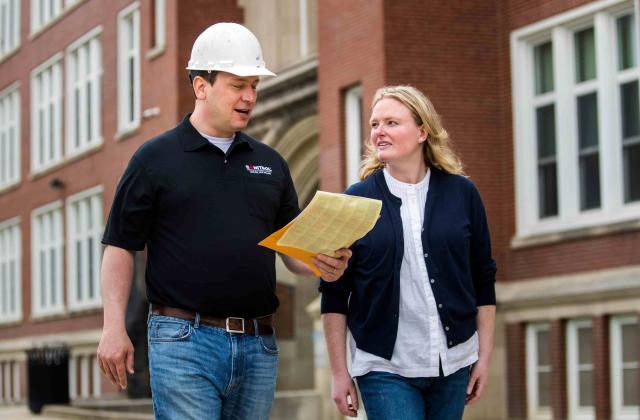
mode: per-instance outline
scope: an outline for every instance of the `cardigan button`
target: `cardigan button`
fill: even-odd
[[[435,283],[435,279],[432,278],[430,281],[432,284]]]
[[[445,330],[448,331],[449,331],[449,327],[447,326],[445,326]]]
[[[449,341],[449,345],[452,346],[453,344],[453,342],[451,341]]]
[[[441,308],[444,306],[442,304],[438,304],[438,308],[442,309]]]
[[[426,259],[428,257],[428,253],[425,253],[424,256]]]

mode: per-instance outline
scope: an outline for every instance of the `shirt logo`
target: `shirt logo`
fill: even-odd
[[[272,175],[272,171],[271,167],[258,165],[245,165],[245,167],[249,173],[254,174],[259,174]]]

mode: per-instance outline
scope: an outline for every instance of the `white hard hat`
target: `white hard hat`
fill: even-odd
[[[194,42],[190,59],[186,70],[223,71],[242,77],[249,76],[275,76],[275,74],[266,68],[262,55],[261,47],[258,40],[252,32],[245,27],[235,23],[224,22],[212,25],[200,34]]]

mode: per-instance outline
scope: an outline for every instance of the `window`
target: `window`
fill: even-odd
[[[102,28],[96,28],[71,45],[67,50],[66,70],[67,74],[67,92],[66,107],[67,111],[66,138],[66,155],[72,155],[78,153],[102,142],[101,133],[101,77],[102,73],[101,58],[101,46],[99,36]]]
[[[102,215],[102,187],[96,187],[67,198],[67,241],[68,301],[70,309],[83,309],[97,307],[101,304],[99,283],[101,251]]]
[[[152,40],[152,49],[147,54],[147,58],[152,58],[164,52],[166,45],[166,0],[154,0],[152,4],[152,21],[153,25],[152,32],[153,39]]]
[[[32,171],[37,172],[48,168],[59,162],[62,158],[62,144],[61,140],[62,130],[62,87],[61,66],[60,62],[61,54],[57,54],[32,72],[31,85],[31,153]]]
[[[616,223],[637,219],[640,209],[640,98],[638,92],[640,69],[636,55],[636,39],[633,1],[594,2],[515,31],[511,35],[516,175],[517,236],[521,238]]]
[[[31,0],[31,32],[34,33],[54,21],[72,6],[79,2],[81,0]]]
[[[623,158],[624,203],[640,201],[640,100],[638,92],[638,81],[639,77],[636,53],[636,34],[633,14],[628,13],[616,18],[617,60],[617,81],[620,98]]]
[[[19,183],[20,177],[20,97],[17,83],[0,93],[0,189]]]
[[[592,328],[590,320],[572,320],[567,323],[567,357],[568,401],[569,417],[573,419],[595,419],[595,414],[594,410],[593,379]]]
[[[19,0],[0,0],[0,59],[16,49],[20,43],[20,4]]]
[[[361,86],[357,85],[345,91],[344,96],[345,127],[346,147],[346,166],[347,186],[359,181],[359,175],[358,175],[363,153],[362,146],[362,93]]]
[[[96,357],[96,349],[94,348],[75,353],[69,360],[69,394],[71,399],[78,399],[97,398],[101,396],[101,376]]]
[[[639,389],[638,376],[640,372],[638,360],[638,316],[619,316],[611,318],[610,326],[611,388],[612,418],[623,420],[640,419],[640,406],[638,398]]]
[[[0,224],[0,324],[5,323],[18,321],[22,319],[21,249],[21,241],[19,223],[19,218],[14,218]]]
[[[549,325],[545,323],[543,324],[531,324],[527,326],[526,350],[527,364],[527,394],[529,413],[529,418],[536,419],[551,419],[550,387],[551,371],[551,366],[549,346]]]
[[[134,129],[140,125],[140,26],[139,5],[137,2],[118,13],[118,132],[123,133]]]
[[[62,255],[63,249],[63,240],[61,202],[58,201],[32,211],[32,276],[32,310],[34,316],[43,316],[63,312],[63,259]]]
[[[20,378],[21,380],[20,362],[16,360],[0,360],[0,403],[9,403],[21,401],[21,385]]]

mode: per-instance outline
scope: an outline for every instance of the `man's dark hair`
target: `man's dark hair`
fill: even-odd
[[[190,83],[192,84],[195,77],[199,76],[203,78],[205,80],[211,85],[215,82],[218,72],[216,71],[211,71],[211,72],[204,70],[189,70],[188,74],[189,76]]]

